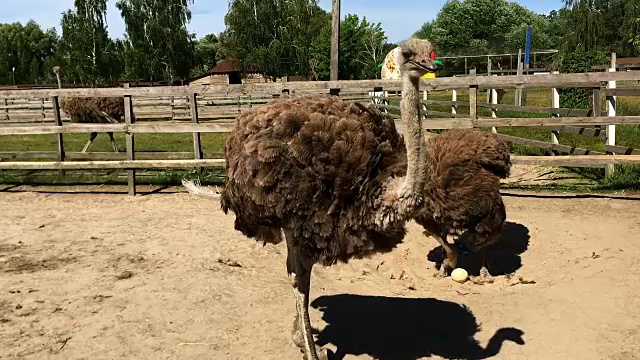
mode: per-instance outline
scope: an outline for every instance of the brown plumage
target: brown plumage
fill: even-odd
[[[60,106],[63,111],[68,115],[73,123],[116,123],[124,121],[124,100],[120,97],[76,97],[74,98],[66,98],[61,101]],[[93,140],[97,137],[97,133],[92,132],[89,140],[81,152],[86,152]],[[118,148],[112,132],[108,132],[114,151],[118,153]]]
[[[255,111],[239,118],[226,143],[228,179],[221,196],[222,211],[232,211],[236,214],[235,229],[260,242],[277,244],[282,241],[281,229],[290,232],[296,244],[315,263],[331,265],[339,261],[346,261],[353,256],[366,256],[372,251],[389,251],[405,236],[404,221],[385,229],[378,229],[370,214],[381,206],[379,199],[389,180],[406,175],[406,152],[404,142],[396,130],[393,120],[385,118],[376,109],[343,101],[337,97],[312,95],[274,100]]]
[[[457,264],[457,249],[447,242],[447,237],[452,236],[455,242],[461,241],[474,251],[481,251],[487,246],[499,240],[502,227],[506,217],[506,211],[500,193],[500,179],[509,177],[511,164],[507,143],[495,134],[485,131],[466,129],[453,129],[426,141],[426,166],[427,179],[424,195],[424,208],[415,220],[426,229],[425,235],[431,235],[442,245],[445,255],[441,275],[447,275]],[[482,277],[487,276],[483,252]]]
[[[403,76],[403,99],[400,112],[407,128],[406,140],[399,135],[393,121],[374,108],[346,102],[336,97],[323,95],[280,98],[238,117],[226,141],[225,154],[228,176],[221,198],[222,210],[235,213],[235,228],[248,237],[263,243],[277,244],[285,240],[287,244],[287,270],[293,285],[297,308],[293,334],[294,343],[303,349],[307,359],[319,360],[311,332],[308,310],[311,267],[317,263],[328,265],[391,250],[404,238],[406,222],[415,216],[421,205],[425,163],[420,158],[424,141],[419,118],[419,77],[436,68],[430,59],[431,45],[427,40],[411,39],[402,44],[399,62]],[[192,183],[182,182],[191,193],[207,194]]]

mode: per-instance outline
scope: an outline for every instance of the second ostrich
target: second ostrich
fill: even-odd
[[[314,264],[329,265],[392,250],[406,235],[406,224],[422,205],[425,162],[421,158],[424,139],[419,117],[419,77],[436,69],[430,58],[432,46],[428,40],[410,39],[402,44],[398,59],[403,77],[401,116],[407,128],[406,142],[396,130],[393,120],[374,108],[358,104],[351,104],[333,96],[282,97],[238,117],[225,144],[225,153],[228,176],[221,198],[222,211],[235,213],[235,229],[258,242],[276,244],[286,241],[287,247],[287,269],[296,299],[296,313],[292,335],[294,343],[302,349],[307,359],[318,360],[318,353],[325,359],[324,353],[317,351],[312,335],[308,309],[311,271]],[[190,182],[182,181],[189,192],[206,195],[208,191]]]
[[[124,121],[124,99],[117,97],[76,97],[74,98],[65,98],[61,100],[60,105],[61,109],[68,115],[73,123],[116,123]],[[88,141],[85,145],[81,152],[86,152],[91,144],[97,136],[98,132],[92,132]],[[119,151],[112,132],[108,132],[113,150],[118,153]],[[52,69],[56,75],[59,88],[62,88],[60,77],[60,68],[57,66]]]
[[[495,134],[484,131],[468,129],[452,129],[427,141],[425,148],[426,174],[427,178],[424,194],[424,207],[414,220],[425,228],[425,235],[434,237],[443,248],[444,256],[439,275],[445,276],[456,267],[458,254],[455,245],[448,242],[447,238],[452,237],[455,243],[460,241],[473,251],[480,251],[482,260],[481,277],[474,282],[491,282],[485,263],[484,250],[486,246],[496,243],[500,238],[501,232],[506,216],[506,210],[500,194],[500,179],[508,177],[510,173],[511,162],[507,143]]]
[[[70,118],[73,123],[115,123],[122,122],[124,115],[124,102],[123,98],[115,97],[97,97],[85,98],[78,97],[74,98],[66,98],[61,101],[60,107]],[[98,132],[92,132],[88,141],[81,152],[86,152],[91,144],[97,136]],[[119,152],[118,146],[115,140],[112,132],[108,132],[114,152]]]

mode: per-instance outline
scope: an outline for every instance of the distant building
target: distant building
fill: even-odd
[[[211,69],[205,73],[187,80],[186,83],[189,85],[222,85],[231,84],[254,83],[260,83],[273,82],[273,79],[262,74],[259,70],[252,68],[247,69],[245,79],[242,78],[242,70],[238,63],[232,59],[228,58],[219,62]],[[278,77],[275,81],[282,81],[282,77]]]

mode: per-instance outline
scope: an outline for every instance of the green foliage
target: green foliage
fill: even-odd
[[[380,77],[380,71],[377,67],[384,59],[387,53],[397,45],[386,43],[386,37],[379,23],[377,24],[369,23],[364,17],[361,21],[355,14],[348,14],[341,23],[340,36],[339,79],[371,79]],[[319,80],[328,80],[330,76],[331,33],[330,18],[327,16],[327,21],[321,31],[312,43],[312,74]]]
[[[524,43],[527,25],[532,25],[535,35],[532,40],[532,48],[546,48],[554,46],[551,39],[547,32],[550,27],[549,21],[545,16],[537,14],[526,8],[516,3],[503,0],[451,0],[446,3],[438,13],[433,23],[425,23],[417,35],[421,36],[429,34],[439,52],[448,55],[467,54],[465,55],[494,53],[517,50],[523,47]]]
[[[207,34],[202,39],[195,41],[195,63],[193,68],[191,71],[191,75],[198,75],[207,71],[214,67],[216,65],[217,61],[219,42],[218,37],[214,34]]]
[[[430,20],[430,21],[425,22],[420,29],[413,34],[413,37],[416,37],[422,39],[426,39],[431,40],[431,37],[433,29],[434,24],[434,20]]]
[[[148,79],[153,81],[162,80],[173,82],[174,80],[185,79],[189,76],[194,65],[195,51],[194,40],[195,36],[187,31],[186,24],[191,20],[191,12],[189,6],[194,0],[166,0],[161,2],[153,0],[119,0],[116,4],[125,23],[126,36],[123,48],[126,72],[126,77],[133,79]]]
[[[113,85],[119,77],[122,70],[118,63],[119,57],[115,43],[109,38],[106,26],[106,0],[75,0],[74,10],[69,10],[63,14],[61,22],[62,30],[62,38],[60,42],[60,49],[61,57],[64,62],[62,69],[68,81],[88,86],[103,85]]]
[[[566,20],[564,43],[567,51],[578,49],[585,51],[615,51],[622,56],[634,56],[639,52],[634,46],[634,39],[640,33],[640,29],[637,20],[640,16],[640,0],[563,0],[564,8],[571,11],[565,12]]]
[[[607,56],[605,52],[595,51],[585,52],[581,50],[577,50],[573,52],[561,52],[556,55],[556,66],[561,73],[578,73],[591,72],[594,65],[601,65],[607,63]],[[559,90],[560,96],[560,107],[565,108],[575,108],[588,109],[592,107],[592,94],[591,89],[575,88],[565,88]]]
[[[228,13],[225,17],[226,30],[224,36],[220,39],[224,54],[234,58],[241,64],[244,69],[255,68],[262,70],[267,76],[296,75],[308,75],[310,71],[310,62],[311,44],[328,19],[326,12],[318,7],[315,0],[294,0],[285,2],[274,0],[231,0]]]
[[[16,84],[30,84],[51,82],[54,78],[52,67],[57,63],[56,59],[58,43],[58,37],[54,28],[43,30],[35,21],[29,21],[24,26],[20,23],[6,24],[0,24],[0,84],[13,84],[14,76]],[[15,66],[15,75],[12,70]]]

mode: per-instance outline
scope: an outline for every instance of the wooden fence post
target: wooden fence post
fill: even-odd
[[[452,100],[450,101],[454,102],[451,106],[451,113],[452,115],[456,115],[457,113],[457,105],[454,103],[457,102],[457,91],[458,90],[454,89],[452,91]]]
[[[382,99],[382,104],[386,107],[382,108],[384,113],[388,113],[388,109],[386,106],[390,105],[389,104],[389,92],[387,91],[385,91],[381,88],[383,100]]]
[[[40,104],[41,106],[42,118],[44,122],[46,119],[46,114],[45,107],[44,98],[40,98]]]
[[[61,117],[59,104],[59,100],[58,96],[53,96],[51,99],[52,103],[53,111],[55,122],[58,127],[63,125]],[[65,152],[64,147],[63,136],[62,132],[57,134],[58,148],[58,161],[63,162],[65,158]],[[60,175],[63,176],[65,175],[65,171],[60,169]]]
[[[615,146],[616,144],[616,125],[607,125],[606,140],[606,145]],[[612,96],[607,96],[607,115],[610,117],[616,117],[616,107],[617,105],[616,100],[616,96],[610,95]],[[607,164],[605,167],[605,176],[612,176],[615,171],[615,164]],[[616,54],[615,51],[612,55],[612,67],[607,71],[612,72],[616,72]],[[608,81],[607,87],[614,90],[617,86],[617,81]]]
[[[514,105],[517,106],[522,106],[522,88],[516,88],[515,90],[515,94]],[[522,52],[522,49],[519,49],[518,53],[517,74],[518,76],[523,74]]]
[[[199,132],[193,133],[193,138],[194,158],[197,160],[203,159],[203,154],[201,144],[201,138]],[[198,124],[199,120],[198,116],[197,99],[197,94],[194,92],[190,94],[190,106],[192,121],[194,124]],[[198,167],[196,171],[200,172],[202,171],[202,167]]]
[[[470,119],[472,123],[473,127],[475,127],[477,118],[477,101],[478,85],[469,85],[469,95]],[[471,69],[469,73],[472,77],[476,77],[476,69]]]
[[[9,111],[8,104],[9,106],[7,98],[4,99],[5,113],[5,120],[8,121],[10,120]]]
[[[425,91],[424,89],[423,94],[422,110],[424,114],[422,118],[427,119],[428,115],[428,105],[427,107],[428,93],[426,89]]]
[[[497,89],[490,89],[490,101],[492,105],[497,105],[498,103],[498,98]],[[493,118],[497,118],[497,112],[496,108],[491,108],[491,117]],[[493,133],[497,133],[497,128],[492,126],[491,130]],[[498,75],[494,75],[492,76],[496,76]]]
[[[557,88],[552,88],[552,108],[560,108],[560,97],[559,92]],[[551,142],[556,145],[560,143],[558,138],[559,132],[555,130],[551,130]],[[559,117],[559,114],[552,114],[552,117]],[[559,74],[559,71],[553,71],[552,74]],[[552,154],[556,155],[556,152],[552,150]]]
[[[601,91],[600,87],[595,87],[593,88],[592,89],[592,100],[593,108],[592,115],[593,117],[597,117],[601,116],[602,112],[601,107],[601,101],[600,94],[601,96]]]
[[[170,97],[171,116],[171,120],[175,120],[176,115],[175,114],[175,97],[173,96]]]
[[[128,125],[132,125],[135,121],[133,110],[132,99],[131,95],[125,95],[124,99],[125,111],[125,123]],[[129,129],[126,133],[126,142],[127,160],[135,160],[134,145],[134,135]],[[135,169],[127,169],[128,187],[128,195],[136,195]],[[129,83],[124,84],[124,88],[129,88]]]
[[[488,77],[492,76],[492,64],[491,59],[488,55],[487,58],[487,75]],[[491,103],[492,91],[494,89],[487,89],[487,103]]]

